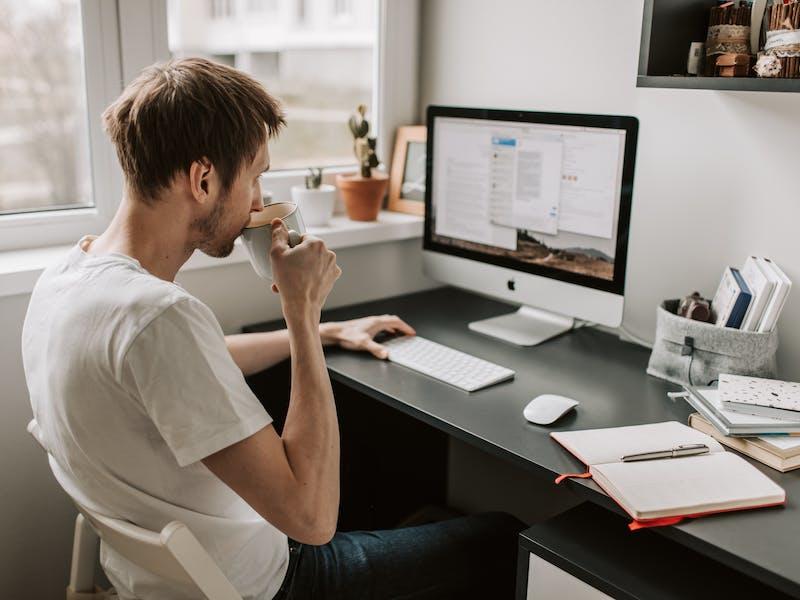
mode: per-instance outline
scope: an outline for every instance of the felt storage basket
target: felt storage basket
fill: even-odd
[[[693,320],[677,315],[679,300],[666,300],[658,307],[656,336],[646,373],[675,383],[702,386],[709,385],[723,373],[772,378],[776,375],[776,352],[778,345],[777,331],[762,333],[748,332]]]

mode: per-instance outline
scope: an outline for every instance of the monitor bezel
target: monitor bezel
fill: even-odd
[[[624,296],[635,162],[638,133],[638,121],[637,117],[573,113],[561,113],[431,105],[427,109],[427,138],[425,204],[425,215],[423,249],[503,267],[517,271],[583,286]],[[619,206],[616,249],[613,280],[608,280],[519,261],[505,257],[492,255],[439,243],[433,240],[432,217],[434,123],[438,117],[463,118],[470,119],[587,127],[622,130],[626,132]]]

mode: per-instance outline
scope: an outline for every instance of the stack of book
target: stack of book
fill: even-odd
[[[713,437],[719,442],[782,472],[789,471],[800,467],[800,384],[780,381],[722,374],[718,388],[695,388],[687,385],[685,399],[697,412],[689,417],[690,426]]]
[[[730,267],[726,269],[712,301],[711,307],[714,323],[719,326],[739,329],[752,332],[771,332],[775,327],[792,285],[791,281],[774,262],[766,258],[749,256],[741,269]]]

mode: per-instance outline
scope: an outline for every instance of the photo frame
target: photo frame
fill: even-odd
[[[390,183],[387,210],[419,215],[424,215],[425,209],[425,191],[427,139],[427,128],[423,126],[404,126],[397,129],[390,176]]]

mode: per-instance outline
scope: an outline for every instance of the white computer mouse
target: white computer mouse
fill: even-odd
[[[579,404],[579,402],[570,398],[554,394],[544,394],[536,397],[531,400],[524,409],[523,413],[526,419],[530,422],[541,425],[547,425],[552,423]]]

